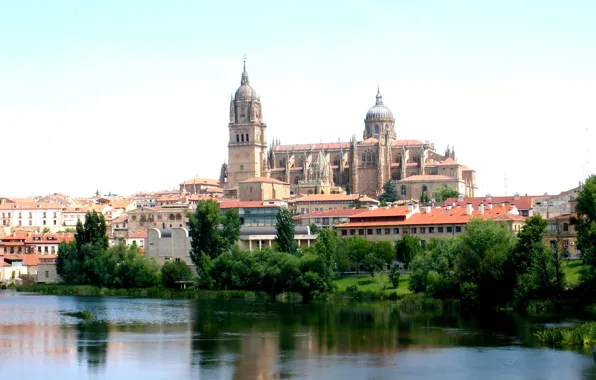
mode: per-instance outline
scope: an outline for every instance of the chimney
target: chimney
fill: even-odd
[[[408,204],[408,213],[409,213],[413,212],[414,208],[413,203],[411,202],[409,203]]]
[[[484,215],[484,209],[485,207],[483,203],[480,204],[478,209],[481,215]]]
[[[432,207],[430,206],[426,206],[426,213],[429,214],[432,212]]]
[[[451,205],[447,205],[447,209],[448,211],[452,209],[452,206]]]
[[[519,200],[520,198],[520,194],[516,192],[514,195],[514,200]]]
[[[458,193],[458,202],[463,202],[464,200],[464,195],[460,193],[459,195]]]
[[[488,210],[492,210],[493,206],[492,202],[491,204],[490,202],[488,205]]]
[[[467,215],[471,215],[473,210],[472,204],[468,202],[466,205],[466,213]]]
[[[501,207],[505,207],[505,202],[502,202],[501,205]]]

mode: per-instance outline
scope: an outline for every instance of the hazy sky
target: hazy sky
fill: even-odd
[[[476,1],[237,1],[81,1],[0,1],[0,194],[15,196],[59,192],[88,196],[97,190],[127,195],[135,191],[172,188],[195,175],[217,178],[221,164],[227,159],[229,98],[239,85],[245,52],[251,84],[261,96],[268,140],[278,137],[284,143],[308,143],[362,137],[364,115],[374,103],[377,84],[395,117],[397,138],[430,140],[441,153],[449,143],[455,146],[458,161],[476,170],[479,195],[505,193],[505,172],[508,193],[555,193],[575,186],[596,164],[596,133],[596,1]]]

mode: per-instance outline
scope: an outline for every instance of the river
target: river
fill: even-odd
[[[135,299],[120,297],[89,297],[49,296],[1,291],[0,296],[0,372],[3,378],[82,379],[294,379],[467,379],[596,379],[596,367],[589,351],[546,348],[537,346],[532,333],[540,327],[572,322],[566,319],[530,319],[504,314],[465,319],[457,316],[431,315],[411,315],[397,311],[391,303],[364,304],[346,303],[287,304],[232,301]],[[97,316],[91,323],[66,314],[87,309]]]

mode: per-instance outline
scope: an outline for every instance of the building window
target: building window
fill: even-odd
[[[374,128],[376,136],[377,135],[381,134],[380,133],[380,129],[379,125],[375,125]]]
[[[367,234],[369,235],[373,235],[373,230],[371,229],[367,229]]]
[[[426,232],[426,228],[424,227],[420,227],[420,233],[423,234]]]
[[[48,278],[49,276],[49,271],[45,271],[45,277]]]
[[[379,228],[376,229],[376,234],[379,235],[383,234],[382,233],[381,229]]]
[[[358,232],[359,235],[364,235],[364,229],[359,229]]]
[[[429,227],[428,233],[430,234],[434,233],[435,228],[433,227]]]
[[[456,226],[455,228],[455,232],[458,233],[460,233],[462,231],[462,227],[460,226]]]
[[[569,229],[569,224],[567,223],[563,223],[563,231],[568,231]]]
[[[43,220],[43,225],[46,225],[46,220]]]
[[[447,226],[446,228],[446,232],[448,233],[452,233],[453,230],[451,226]]]
[[[242,134],[241,137],[241,142],[244,142],[244,134]]]
[[[246,142],[249,142],[249,136],[250,135],[246,134]]]
[[[438,233],[443,233],[444,231],[444,227],[438,227],[437,230],[438,228]]]
[[[351,236],[355,235],[355,230],[353,229],[350,230],[350,235],[353,235]]]
[[[412,234],[416,234],[417,233],[417,229],[418,228],[415,227],[411,228],[411,232]]]
[[[390,228],[385,228],[385,234],[388,235],[390,234]]]
[[[236,141],[238,144],[239,140],[239,134],[236,134]]]
[[[345,230],[342,230],[342,236],[347,236],[347,230],[343,229]]]
[[[406,195],[406,185],[401,185],[401,195],[404,196]]]
[[[399,228],[394,228],[393,231],[394,234],[399,234]]]

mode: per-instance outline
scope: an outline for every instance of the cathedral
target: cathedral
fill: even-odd
[[[418,199],[424,194],[431,196],[436,189],[446,186],[467,197],[473,197],[475,188],[475,171],[457,162],[454,148],[447,147],[443,155],[437,152],[433,144],[426,141],[397,139],[393,114],[385,104],[378,88],[374,105],[366,112],[362,141],[358,140],[355,135],[348,142],[341,142],[285,145],[276,140],[268,147],[266,137],[267,127],[263,120],[260,98],[250,84],[245,61],[241,79],[241,84],[230,101],[228,160],[222,167],[220,178],[228,196],[235,196],[239,182],[257,177],[270,177],[290,184],[292,195],[315,194],[326,194],[345,191],[376,197],[380,195],[384,184],[388,181],[393,181],[401,199]]]

